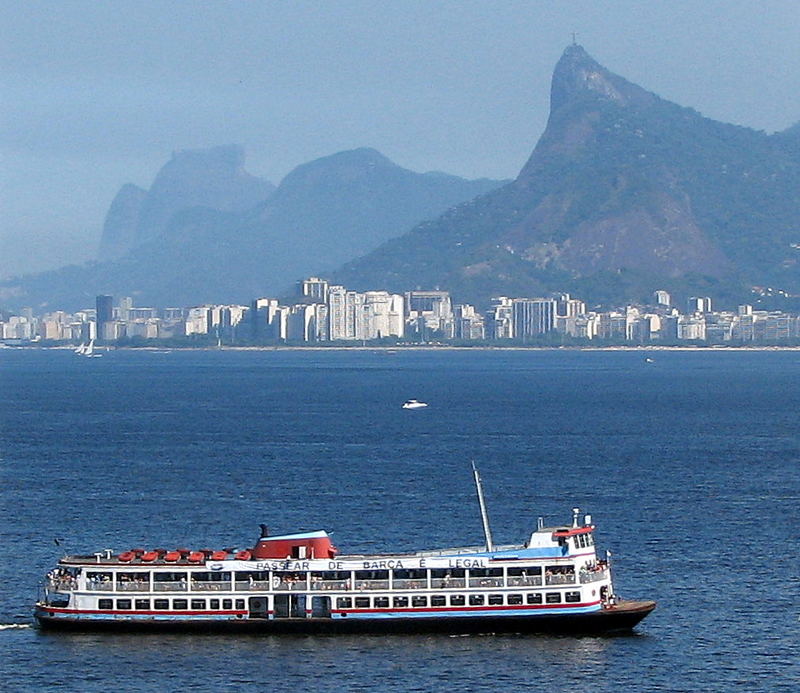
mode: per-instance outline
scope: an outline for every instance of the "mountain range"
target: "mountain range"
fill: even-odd
[[[528,161],[514,181],[421,225],[340,269],[333,278],[355,288],[378,286],[396,290],[412,286],[445,286],[463,300],[481,303],[492,295],[529,296],[565,290],[595,301],[645,300],[655,288],[664,288],[678,295],[710,295],[729,303],[746,300],[754,290],[800,293],[800,124],[774,135],[715,121],[665,100],[602,67],[578,45],[569,46],[555,67],[551,88],[551,107],[547,126]]]
[[[677,296],[708,295],[729,306],[750,299],[754,292],[800,294],[800,123],[775,135],[712,120],[691,109],[671,103],[607,70],[576,44],[566,48],[553,73],[548,124],[526,164],[513,181],[467,180],[439,173],[417,173],[401,168],[371,148],[342,152],[297,167],[276,187],[245,172],[243,150],[233,146],[176,153],[147,190],[129,184],[121,189],[107,214],[98,262],[0,282],[0,303],[10,308],[24,305],[72,308],[91,305],[94,294],[134,295],[137,304],[186,305],[208,302],[245,301],[259,295],[281,295],[300,277],[320,273],[353,289],[447,288],[457,299],[483,305],[492,295],[533,296],[564,290],[598,304],[646,300],[654,289],[667,289]]]
[[[115,197],[105,219],[98,261],[0,282],[0,304],[10,307],[34,306],[72,310],[93,305],[95,295],[102,293],[133,297],[137,305],[194,305],[206,302],[249,302],[253,297],[281,294],[302,277],[330,270],[460,203],[501,185],[506,181],[468,180],[439,172],[417,173],[398,166],[374,149],[363,148],[339,153],[303,164],[289,173],[277,187],[244,171],[244,152],[238,145],[177,152],[158,174],[148,190],[126,183]]]

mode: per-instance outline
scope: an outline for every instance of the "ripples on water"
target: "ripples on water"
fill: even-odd
[[[0,351],[0,547],[5,558],[0,561],[0,676],[8,689],[127,690],[272,688],[321,691],[404,690],[796,690],[800,674],[797,657],[800,524],[800,355],[796,353],[658,353],[652,365],[636,352],[440,352],[426,353],[334,352],[114,352],[101,359],[80,359],[68,352]],[[496,542],[524,541],[539,514],[564,522],[573,504],[593,513],[602,546],[613,549],[618,589],[624,596],[656,598],[660,607],[631,636],[598,638],[498,637],[273,637],[52,635],[27,627],[36,584],[60,552],[140,545],[222,545],[253,543],[261,521],[277,532],[326,528],[344,551],[403,550],[481,542],[468,460],[481,468]],[[426,411],[401,411],[399,403],[413,397],[431,403]]]

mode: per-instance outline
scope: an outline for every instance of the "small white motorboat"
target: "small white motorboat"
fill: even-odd
[[[417,409],[424,408],[428,406],[428,404],[415,399],[410,399],[402,404],[402,409]]]

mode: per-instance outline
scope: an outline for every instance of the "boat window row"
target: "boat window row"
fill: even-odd
[[[397,609],[412,608],[476,606],[502,606],[552,604],[565,603],[579,603],[581,599],[579,590],[567,592],[540,592],[524,594],[463,594],[420,596],[342,597],[336,598],[336,608],[341,610],[352,609],[379,609],[388,608]]]
[[[93,591],[148,592],[281,591],[342,591],[483,588],[534,587],[545,585],[565,585],[590,582],[607,577],[606,566],[595,562],[589,570],[588,563],[576,574],[575,565],[556,565],[498,568],[460,569],[412,569],[296,572],[288,571],[179,571],[137,572],[87,571],[86,576],[86,589]]]
[[[569,603],[577,603],[581,602],[579,590],[565,592],[539,592],[524,594],[462,594],[421,596],[376,596],[340,597],[336,599],[336,608],[341,610],[358,609],[397,609],[416,608],[502,606],[531,605]],[[98,610],[137,611],[218,611],[245,610],[245,599],[235,599],[133,598],[100,598],[98,602]]]
[[[592,547],[594,544],[593,536],[590,534],[581,534],[573,536],[573,542],[576,549]]]
[[[183,599],[179,598],[171,599],[134,599],[122,598],[116,599],[100,598],[98,602],[98,609],[104,610],[161,611],[173,610],[184,611],[188,610],[203,611],[209,610],[214,611],[245,610],[245,599]]]

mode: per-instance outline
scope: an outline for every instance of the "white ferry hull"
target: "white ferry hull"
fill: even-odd
[[[48,629],[91,631],[193,632],[198,633],[241,632],[272,634],[418,634],[429,633],[462,634],[515,633],[550,634],[596,634],[630,631],[657,606],[653,601],[622,601],[615,605],[589,611],[557,609],[526,614],[519,613],[499,615],[495,613],[447,615],[359,617],[340,618],[326,617],[261,618],[200,615],[135,615],[70,613],[66,610],[37,606],[35,615],[40,627]]]

